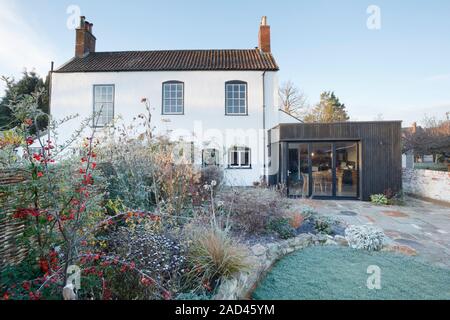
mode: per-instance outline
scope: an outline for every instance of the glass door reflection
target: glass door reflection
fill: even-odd
[[[309,177],[308,154],[308,144],[302,143],[289,143],[288,150],[288,170],[287,175],[289,196],[298,197],[305,197],[309,196]]]
[[[312,196],[333,196],[333,189],[332,156],[332,147],[333,147],[331,143],[313,143],[310,156],[311,158],[312,186]]]
[[[336,197],[358,197],[358,175],[359,169],[358,165],[359,161],[359,157],[358,142],[340,142],[335,144],[336,156]]]
[[[294,197],[320,197],[353,198],[359,198],[359,142],[355,141],[340,141],[338,142],[294,142],[288,143],[287,179],[288,195]]]

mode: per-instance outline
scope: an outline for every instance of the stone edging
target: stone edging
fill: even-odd
[[[264,245],[259,244],[255,245],[250,248],[251,255],[249,257],[249,269],[241,272],[230,279],[225,280],[220,286],[217,293],[213,299],[216,300],[235,300],[248,299],[251,293],[260,281],[276,262],[286,255],[298,250],[311,246],[318,245],[340,245],[347,246],[348,244],[344,237],[337,235],[333,237],[328,235],[301,234],[293,238]]]

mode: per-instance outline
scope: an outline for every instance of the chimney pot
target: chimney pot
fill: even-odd
[[[267,16],[263,16],[261,20],[261,25],[263,26],[267,25]]]
[[[88,22],[84,16],[80,16],[80,27],[76,31],[75,56],[80,58],[85,56],[87,54],[95,52],[96,39],[92,33],[93,24]]]

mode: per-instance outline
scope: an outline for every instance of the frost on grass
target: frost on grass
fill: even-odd
[[[379,251],[383,246],[386,240],[386,237],[382,230],[373,226],[367,225],[363,225],[355,226],[357,225],[352,225],[345,230],[345,237],[349,244],[349,246],[355,249],[364,249],[370,251]]]

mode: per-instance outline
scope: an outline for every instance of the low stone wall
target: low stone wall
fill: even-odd
[[[435,171],[429,170],[403,169],[403,191],[406,193],[429,199],[450,203],[450,172]]]
[[[214,298],[216,300],[234,300],[249,299],[251,294],[267,271],[269,271],[273,264],[286,255],[309,246],[316,245],[348,245],[344,237],[338,235],[334,237],[325,235],[301,234],[299,236],[286,240],[264,245],[258,244],[250,248],[251,253],[249,260],[250,268],[223,282],[219,288],[218,292]]]

